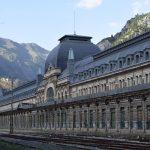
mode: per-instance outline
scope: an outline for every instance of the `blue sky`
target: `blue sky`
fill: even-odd
[[[113,34],[120,31],[125,24],[127,20],[135,16],[138,12],[139,14],[143,13],[150,12],[150,0],[0,0],[0,37],[10,39],[22,43],[36,43],[41,46],[49,50],[56,46],[59,38],[65,34],[73,34],[74,30],[74,9],[76,16],[76,33],[80,35],[85,35],[94,37],[93,38],[92,42],[97,43],[102,39]]]

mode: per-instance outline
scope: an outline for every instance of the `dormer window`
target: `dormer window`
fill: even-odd
[[[123,61],[121,59],[119,62],[119,68],[122,68],[123,66]]]
[[[84,72],[84,80],[86,78],[87,74],[87,72]]]
[[[135,60],[136,63],[139,63],[140,61],[140,56],[138,55],[136,55]]]
[[[113,69],[113,64],[110,64],[110,71],[114,70]]]
[[[95,71],[95,75],[99,74],[98,73],[98,68],[96,68]]]
[[[127,66],[131,65],[131,58],[127,58]]]
[[[150,56],[149,52],[147,50],[145,53],[145,60],[149,60]]]
[[[88,70],[90,71],[87,73],[89,73],[89,77],[93,76],[92,75],[92,70]]]
[[[101,70],[101,72],[104,73],[104,67],[102,65]]]
[[[81,74],[83,73],[79,73],[79,80],[81,80],[83,75]]]
[[[74,81],[78,79],[78,74],[75,74],[73,78],[74,78]]]

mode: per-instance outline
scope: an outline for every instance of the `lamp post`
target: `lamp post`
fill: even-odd
[[[10,120],[10,134],[13,134],[13,83],[14,81],[13,80],[15,79],[11,78],[10,77],[11,81],[11,107]]]

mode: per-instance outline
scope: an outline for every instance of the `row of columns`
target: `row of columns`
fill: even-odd
[[[77,131],[77,130],[81,131],[82,129],[86,131],[93,129],[92,131],[96,131],[100,129],[102,129],[107,133],[111,127],[111,121],[115,121],[115,126],[114,128],[117,132],[121,130],[121,118],[120,101],[116,99],[116,104],[114,110],[115,110],[115,114],[114,119],[116,120],[112,120],[111,111],[111,104],[107,99],[105,102],[105,108],[104,106],[105,111],[104,113],[103,111],[103,107],[98,103],[96,103],[94,107],[93,106],[92,108],[90,104],[76,106],[66,108],[50,109],[32,111],[20,112],[19,111],[13,114],[13,119],[14,129],[40,129],[61,130],[68,130]],[[124,107],[123,112],[124,110],[124,125],[123,129],[127,129],[131,133],[132,128],[133,129],[137,129],[137,124],[138,120],[137,115],[137,109],[134,105],[132,110],[133,112],[132,116],[131,114],[131,107],[132,99],[128,99],[128,105]],[[146,125],[147,119],[146,108],[145,103],[146,99],[144,96],[142,99],[142,129],[145,134],[147,128]],[[5,129],[10,127],[10,117],[9,113],[4,115],[0,115],[0,128],[4,128]],[[133,123],[133,128],[131,127],[131,123]],[[103,127],[103,123],[105,124]],[[105,112],[105,116],[104,115]]]

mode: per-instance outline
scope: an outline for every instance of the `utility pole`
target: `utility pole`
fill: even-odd
[[[10,134],[13,134],[13,86],[14,80],[11,76],[10,80],[11,78],[11,107],[10,120]]]

